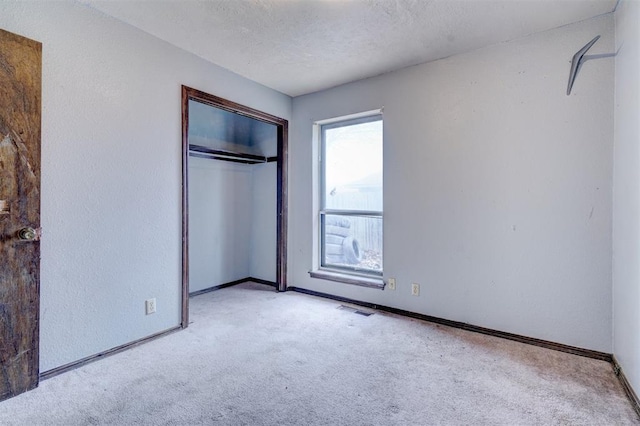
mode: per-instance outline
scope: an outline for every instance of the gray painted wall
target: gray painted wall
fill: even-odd
[[[640,123],[639,119],[640,103],[640,2],[624,0],[619,4],[615,14],[616,28],[616,55],[615,126],[613,214],[613,351],[626,376],[636,391],[640,393],[640,192]]]
[[[598,18],[294,99],[290,150],[289,223],[289,272],[291,285],[533,337],[611,353],[611,233],[614,64],[611,58],[586,62],[569,97],[565,95],[570,61],[574,53],[597,34],[603,35],[589,54],[610,53],[614,46],[614,19],[611,14]],[[383,291],[310,278],[307,272],[313,267],[314,171],[316,155],[312,141],[312,123],[317,120],[384,107],[384,275],[397,278],[397,291]],[[420,297],[410,296],[411,282],[422,284]]]
[[[41,328],[41,371],[47,370],[178,325],[180,321],[181,251],[181,83],[287,119],[292,111],[290,98],[216,66],[132,27],[75,2],[24,2],[2,1],[0,5],[0,28],[43,42],[42,201]],[[157,297],[157,314],[144,315],[144,299]]]
[[[193,292],[248,277],[250,268],[253,192],[252,166],[217,160],[189,157],[189,291]]]
[[[190,293],[245,278],[253,277],[276,282],[277,227],[276,197],[277,193],[277,167],[275,162],[249,165],[210,159],[189,157],[189,255]],[[275,126],[269,126],[266,130],[253,134],[252,138],[260,153],[271,152],[277,155],[277,135]]]

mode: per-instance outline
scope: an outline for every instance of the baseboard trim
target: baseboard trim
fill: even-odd
[[[56,376],[110,356],[162,337],[166,336],[182,329],[182,326],[177,326],[148,336],[107,350],[81,359],[52,369],[44,372],[39,375],[40,380],[46,380]]]
[[[315,291],[293,286],[289,286],[286,290],[365,307],[425,321],[510,340],[554,350],[609,362],[612,364],[614,371],[640,420],[640,400],[625,375],[614,355],[610,354],[519,335],[477,326],[470,324],[412,312],[399,309]],[[46,371],[39,375],[40,381],[46,380],[61,374],[154,340],[166,336],[182,329],[181,325],[171,328],[81,359]],[[277,283],[251,277],[246,278],[239,280],[191,293],[190,297],[243,283],[249,281],[271,286],[277,288]]]
[[[181,325],[171,328],[128,343],[107,350],[81,359],[46,371],[39,375],[40,381],[49,379],[58,375],[75,369],[107,357],[124,351],[140,345],[173,333],[182,329]],[[190,297],[205,293],[240,284],[246,282],[255,282],[261,284],[268,285],[277,288],[277,283],[252,277],[248,277],[243,279],[234,281],[194,292],[189,294]]]
[[[253,277],[250,277],[245,280],[247,281],[254,282],[260,284],[271,286],[275,288],[277,288],[277,283],[272,281],[265,280]]]
[[[638,416],[640,420],[640,400],[634,390],[624,373],[614,354],[612,357],[612,361],[614,372],[618,378],[623,387],[625,392]]]
[[[218,285],[210,287],[200,290],[189,293],[189,297],[193,297],[210,292],[216,291],[221,289],[237,285],[247,282],[255,282],[261,284],[272,286],[277,288],[277,284],[274,282],[256,278],[252,277],[247,277],[242,279],[241,279]]]
[[[465,330],[502,338],[549,349],[604,361],[609,362],[613,362],[613,358],[611,354],[567,345],[496,330],[470,324],[412,312],[404,310],[351,299],[297,287],[291,285],[288,290],[343,302],[413,318]]]
[[[241,279],[222,284],[210,287],[200,290],[192,292],[189,293],[189,297],[193,297],[196,296],[206,293],[216,291],[225,288],[237,285],[248,281],[250,279],[248,278],[244,278],[242,279]]]

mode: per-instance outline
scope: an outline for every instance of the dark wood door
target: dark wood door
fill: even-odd
[[[40,156],[41,112],[41,44],[0,29],[0,368],[0,401],[36,387],[38,383],[39,369],[39,279],[40,255],[39,231],[40,221]]]

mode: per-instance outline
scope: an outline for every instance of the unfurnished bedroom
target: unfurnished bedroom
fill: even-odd
[[[0,425],[160,424],[183,425],[437,425],[640,424],[640,125],[640,3],[636,0],[206,0],[200,1],[7,0],[0,5]]]

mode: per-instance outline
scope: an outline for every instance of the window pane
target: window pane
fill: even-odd
[[[383,262],[382,255],[382,217],[345,216],[334,214],[323,214],[322,219],[322,266],[339,268],[365,272],[372,272],[381,274]]]
[[[324,180],[324,208],[329,209],[371,211],[382,211],[383,207],[382,198],[383,145],[382,120],[373,121],[338,127],[328,127],[323,130],[325,151],[324,156]]]

